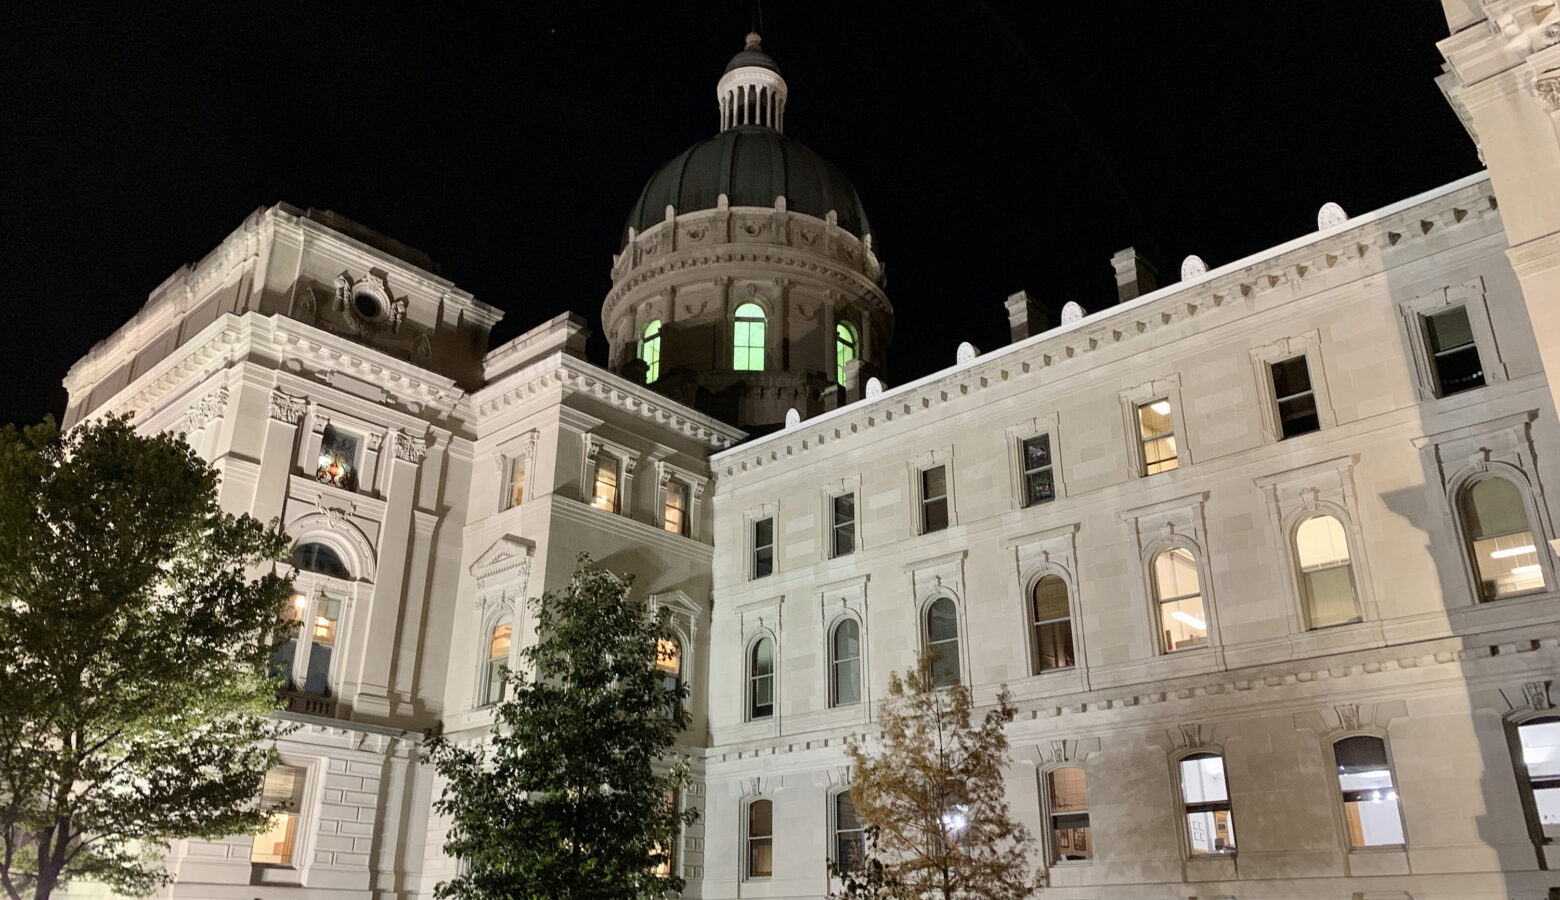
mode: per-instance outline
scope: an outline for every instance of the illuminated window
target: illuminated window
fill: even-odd
[[[834,629],[830,642],[831,707],[859,703],[861,698],[862,653],[859,624],[853,618],[843,618]]]
[[[1465,307],[1457,306],[1435,314],[1422,317],[1427,350],[1431,358],[1435,377],[1436,396],[1442,397],[1483,386],[1486,382],[1478,349]]]
[[[299,545],[294,551],[292,559],[293,565],[301,571],[318,573],[332,577],[344,579],[350,578],[349,571],[340,556],[333,548],[319,542],[310,542]]]
[[[846,384],[846,363],[858,357],[858,336],[855,328],[850,322],[841,322],[836,325],[837,384],[842,385]]]
[[[332,425],[327,425],[323,431],[317,469],[315,475],[317,481],[354,492],[358,485],[357,460],[359,440],[357,436],[337,429]]]
[[[1051,771],[1045,775],[1045,797],[1051,837],[1050,855],[1053,863],[1091,860],[1093,853],[1088,808],[1086,775],[1082,767],[1066,766]]]
[[[304,797],[306,770],[300,767],[277,765],[266,771],[262,792],[261,808],[270,814],[265,829],[253,837],[251,862],[263,865],[292,866],[297,845],[300,818]]]
[[[672,533],[684,536],[689,535],[688,510],[688,487],[678,480],[669,480],[666,484],[665,500],[663,514],[663,528]]]
[[[484,690],[482,701],[485,705],[500,703],[505,699],[507,688],[505,673],[510,658],[513,635],[513,623],[506,617],[494,625],[490,632],[487,658],[484,665]]]
[[[520,504],[524,497],[525,467],[525,459],[522,455],[508,458],[507,469],[506,488],[504,498],[504,508],[508,509]]]
[[[771,717],[774,711],[775,674],[774,642],[768,637],[763,637],[754,644],[750,653],[749,680],[749,718],[754,720]]]
[[[1032,506],[1050,501],[1055,499],[1053,472],[1049,434],[1033,437],[1023,441],[1021,447],[1022,457],[1025,506]]]
[[[1545,585],[1536,542],[1533,535],[1519,488],[1511,481],[1497,477],[1486,477],[1472,483],[1461,493],[1461,506],[1470,552],[1474,560],[1479,578],[1481,599],[1490,600],[1542,589]]]
[[[1173,548],[1156,554],[1152,562],[1152,578],[1164,653],[1207,645],[1208,633],[1197,562],[1191,552],[1183,548]]]
[[[956,684],[960,679],[959,634],[954,601],[946,596],[933,601],[927,608],[925,622],[927,646],[931,656],[931,681],[936,688]]]
[[[1280,434],[1285,439],[1320,430],[1320,421],[1306,357],[1301,355],[1271,364],[1270,368]]]
[[[1232,854],[1237,850],[1223,757],[1212,753],[1197,753],[1180,760],[1180,782],[1190,851],[1193,856],[1224,854]]]
[[[645,378],[646,384],[655,382],[659,376],[661,332],[661,321],[657,319],[647,324],[642,333],[639,348],[639,359],[643,361],[647,367]]]
[[[740,371],[760,371],[764,369],[765,359],[766,317],[761,307],[754,303],[745,303],[737,307],[735,312],[733,334],[734,359],[733,368]]]
[[[773,836],[772,801],[765,799],[751,801],[748,807],[746,835],[746,854],[745,877],[750,878],[770,877],[773,873]]]
[[[1543,716],[1520,724],[1516,728],[1521,751],[1521,762],[1518,779],[1523,788],[1535,839],[1548,843],[1560,842],[1560,716]]]
[[[302,690],[310,694],[329,695],[331,687],[331,665],[338,638],[338,624],[342,604],[340,598],[316,590],[312,595],[294,593],[284,607],[283,614],[290,624],[284,643],[272,655],[272,671],[291,687],[302,686]]]
[[[1033,590],[1031,610],[1036,667],[1037,673],[1075,665],[1069,598],[1067,584],[1060,576],[1046,575],[1038,580]]]
[[[1337,741],[1333,746],[1348,833],[1351,848],[1404,845],[1405,841],[1397,791],[1395,787],[1384,740],[1371,736],[1354,736]]]
[[[770,575],[773,571],[774,557],[774,524],[772,516],[753,521],[752,529],[752,577],[756,579]]]
[[[1143,474],[1150,475],[1173,470],[1178,467],[1177,445],[1174,430],[1172,405],[1167,398],[1161,398],[1137,407],[1137,413],[1143,457]]]
[[[682,683],[682,660],[680,644],[675,638],[658,638],[656,646],[656,667],[660,677],[662,690],[667,693],[666,717],[675,718],[683,703],[680,694]]]
[[[307,626],[311,632],[311,644],[307,661],[304,689],[308,693],[329,694],[331,665],[334,650],[337,640],[337,631],[341,605],[340,599],[321,594],[315,600],[312,620]]]
[[[946,466],[938,465],[920,471],[921,502],[921,533],[928,533],[942,530],[948,527],[949,522]]]
[[[616,512],[618,507],[619,462],[615,457],[603,450],[597,454],[593,483],[591,506],[610,512]]]
[[[1321,515],[1305,519],[1295,531],[1295,546],[1301,574],[1301,585],[1309,627],[1316,628],[1359,621],[1360,617],[1347,538],[1341,522],[1333,516]]]
[[[833,842],[834,860],[842,871],[854,871],[861,868],[865,860],[865,827],[857,812],[849,791],[845,790],[833,795]]]
[[[658,842],[652,846],[652,856],[660,859],[653,866],[651,870],[653,875],[664,878],[669,878],[674,874],[676,866],[676,847],[679,835],[674,835],[671,847],[663,848]],[[666,804],[674,814],[679,811],[679,795],[675,789],[668,789],[665,795]],[[680,829],[681,823],[674,824],[674,829]]]
[[[831,556],[838,557],[851,554],[855,548],[856,521],[855,512],[855,493],[846,493],[831,498],[830,503],[832,510],[831,537]]]

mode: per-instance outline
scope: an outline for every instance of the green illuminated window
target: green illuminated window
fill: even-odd
[[[762,308],[754,303],[745,303],[736,308],[733,338],[734,354],[733,369],[741,371],[760,371],[764,369],[766,318]]]

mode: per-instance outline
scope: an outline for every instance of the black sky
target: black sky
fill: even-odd
[[[451,279],[507,312],[498,341],[569,308],[596,322],[625,218],[644,182],[662,162],[716,130],[715,82],[754,18],[751,2],[531,2],[457,13],[440,4],[223,3],[198,5],[13,3],[0,12],[0,254],[7,296],[0,304],[0,357],[9,363],[0,421],[32,421],[65,405],[60,381],[70,364],[134,313],[157,283],[210,250],[254,208],[280,200],[334,210],[429,253]],[[873,223],[898,319],[888,375],[897,384],[951,363],[959,340],[989,349],[1006,342],[1005,295],[1024,287],[1054,307],[1071,298],[1094,310],[1115,300],[1110,254],[1134,244],[1172,280],[1184,255],[1197,252],[1213,267],[1313,230],[1317,207],[1331,199],[1358,215],[1478,169],[1473,146],[1434,86],[1445,27],[1437,4],[1408,0],[1278,3],[770,3],[763,7],[763,37],[790,85],[786,131],[838,165],[855,183]]]

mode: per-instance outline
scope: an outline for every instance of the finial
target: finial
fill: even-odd
[[[761,50],[761,36],[756,32],[749,32],[746,36],[744,50],[755,51]]]

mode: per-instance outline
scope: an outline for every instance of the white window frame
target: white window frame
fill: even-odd
[[[294,577],[293,590],[286,602],[293,603],[298,595],[306,598],[301,618],[296,627],[297,644],[288,678],[289,690],[303,697],[330,698],[334,703],[343,699],[343,673],[352,626],[352,613],[359,589],[366,584],[358,579],[343,579],[315,572],[298,571]],[[323,693],[307,691],[308,663],[314,648],[313,624],[317,618],[320,604],[325,597],[339,602],[335,636],[331,646],[331,660],[325,676],[327,690]],[[307,543],[323,543],[337,551],[352,572],[351,556],[339,547],[315,536],[308,536],[299,541],[298,546]]]
[[[709,484],[709,478],[690,469],[675,465],[664,460],[656,460],[657,491],[655,524],[664,531],[668,486],[673,481],[681,483],[687,491],[687,508],[684,512],[686,525],[685,532],[680,536],[695,540],[701,540],[698,512],[702,497]]]
[[[752,796],[744,800],[741,809],[740,829],[741,833],[741,881],[746,882],[764,882],[774,878],[775,846],[775,811],[772,796]],[[767,875],[756,875],[752,873],[753,854],[752,850],[755,837],[750,833],[751,807],[758,802],[769,802],[770,818],[770,832],[767,838],[769,842],[771,872]]]
[[[1184,748],[1170,756],[1171,768],[1171,781],[1183,856],[1184,860],[1232,859],[1238,857],[1239,838],[1236,839],[1236,847],[1230,850],[1201,853],[1193,851],[1191,834],[1187,824],[1187,817],[1192,811],[1185,795],[1181,765],[1183,761],[1194,757],[1217,756],[1224,764],[1226,800],[1222,802],[1228,806],[1229,820],[1233,823],[1235,816],[1228,755],[1222,747],[1213,745],[1199,745]],[[1199,806],[1213,804],[1200,802]],[[1337,786],[1334,778],[1333,787]]]
[[[534,464],[539,434],[534,428],[517,439],[506,441],[498,447],[493,457],[499,480],[499,511],[502,512],[522,505],[532,498],[534,483]],[[517,503],[510,503],[515,466],[520,468],[523,479],[521,500]]]
[[[907,461],[908,491],[906,496],[914,498],[913,509],[909,524],[908,535],[912,537],[950,531],[958,526],[955,482],[952,447],[947,446],[918,454]],[[939,466],[945,467],[945,500],[947,508],[947,526],[936,531],[927,531],[925,527],[925,498],[923,494],[923,472]]]
[[[837,865],[841,865],[842,861],[839,856],[839,833],[838,800],[843,795],[848,796],[851,791],[851,785],[847,783],[826,792],[827,808],[826,812],[828,848],[827,849],[828,859]],[[866,825],[862,822],[862,828],[852,830],[860,835],[864,862],[866,858]],[[861,813],[857,810],[858,821]]]
[[[1075,586],[1067,573],[1054,566],[1048,566],[1033,574],[1027,581],[1024,596],[1025,618],[1028,625],[1030,652],[1030,675],[1041,676],[1073,671],[1079,667],[1079,653]],[[1041,624],[1050,624],[1059,620],[1047,620],[1043,623],[1036,621],[1034,617],[1034,593],[1042,580],[1049,577],[1058,578],[1065,587],[1068,603],[1068,628],[1072,652],[1072,662],[1067,666],[1060,666],[1042,669],[1040,663],[1040,652],[1038,629]]]
[[[1249,352],[1259,403],[1263,443],[1272,444],[1285,440],[1278,412],[1278,402],[1272,376],[1272,365],[1298,357],[1304,356],[1321,432],[1336,426],[1336,414],[1332,405],[1320,348],[1320,333],[1316,329],[1303,333],[1285,337],[1253,349]],[[1288,440],[1304,439],[1307,435],[1298,435]]]
[[[853,613],[847,612],[837,616],[830,622],[825,630],[825,639],[826,643],[824,656],[828,670],[827,675],[828,707],[832,709],[862,706],[866,701],[866,657],[865,628],[860,618]],[[857,630],[858,652],[856,659],[858,665],[857,674],[858,682],[857,687],[858,699],[847,703],[841,703],[838,698],[837,659],[834,652],[835,646],[834,641],[837,630],[848,622],[854,624]]]
[[[1204,508],[1208,493],[1200,492],[1195,494],[1163,501],[1119,513],[1120,520],[1131,530],[1139,551],[1140,577],[1136,580],[1154,655],[1158,659],[1187,657],[1194,658],[1205,652],[1222,653],[1218,622],[1218,603],[1209,565],[1210,555],[1207,542]],[[1196,559],[1208,633],[1208,643],[1203,647],[1165,653],[1163,647],[1163,637],[1160,631],[1160,612],[1152,564],[1154,557],[1161,551],[1176,547],[1188,549]]]
[[[1066,492],[1061,455],[1061,438],[1058,413],[1042,415],[1006,426],[1005,433],[1009,451],[1009,465],[1010,483],[1017,486],[1012,493],[1010,508],[1015,509],[1048,507],[1066,497]],[[1053,500],[1031,505],[1027,504],[1027,484],[1025,476],[1023,442],[1043,435],[1048,437],[1050,447],[1052,480],[1054,493]]]
[[[621,444],[605,439],[593,433],[584,435],[585,447],[584,464],[582,465],[581,492],[582,501],[592,508],[618,515],[629,516],[632,511],[632,477],[640,457],[639,453]],[[595,504],[595,491],[598,459],[605,452],[617,461],[617,493],[613,510],[609,511]]]
[[[745,644],[741,670],[744,675],[742,698],[743,708],[743,721],[748,722],[773,722],[779,718],[779,676],[780,660],[779,643],[776,635],[766,629],[755,633]],[[772,649],[772,672],[767,676],[756,675],[754,663],[756,649],[762,640],[770,640]],[[761,716],[757,714],[755,700],[757,679],[766,676],[770,679],[770,714]]]
[[[313,861],[316,825],[325,768],[322,759],[300,756],[284,750],[278,754],[276,761],[278,765],[302,769],[304,773],[303,801],[298,812],[298,823],[291,864],[254,862],[252,858],[253,835],[250,836],[251,857],[248,861],[259,883],[272,883],[281,880],[301,883]]]
[[[1076,768],[1083,772],[1085,780],[1085,793],[1086,805],[1082,814],[1089,818],[1090,841],[1092,846],[1095,837],[1088,797],[1090,790],[1090,772],[1082,759],[1072,759],[1046,764],[1039,769],[1041,808],[1041,829],[1043,833],[1042,845],[1048,866],[1080,867],[1092,865],[1095,854],[1091,845],[1090,858],[1078,860],[1061,860],[1055,834],[1055,820],[1056,816],[1077,815],[1077,812],[1055,812],[1051,784],[1051,774],[1061,769]]]
[[[501,662],[501,666],[512,671],[514,667],[514,660],[519,641],[518,622],[510,609],[499,609],[496,615],[491,616],[483,630],[486,638],[480,652],[481,664],[481,679],[477,707],[482,708],[492,707],[508,697],[492,697],[492,666],[496,659],[491,656],[491,643],[494,633],[501,624],[508,623],[511,629],[509,650],[506,658]]]
[[[1196,546],[1184,541],[1171,540],[1159,543],[1145,561],[1145,570],[1152,607],[1151,613],[1155,628],[1156,656],[1173,656],[1212,648],[1216,645],[1207,589],[1207,563]],[[1166,648],[1164,634],[1164,608],[1167,604],[1181,601],[1194,596],[1202,603],[1206,638],[1204,646],[1174,649]],[[1161,596],[1154,565],[1159,556],[1181,549],[1190,554],[1197,569],[1199,588],[1197,594],[1182,594],[1169,597]]]
[[[1430,349],[1426,318],[1458,306],[1465,308],[1485,378],[1485,386],[1506,381],[1508,374],[1491,322],[1486,287],[1481,276],[1468,281],[1446,286],[1398,304],[1401,334],[1405,342],[1419,400],[1425,402],[1442,399],[1438,377]],[[1465,397],[1477,389],[1470,389],[1447,397]]]
[[[1179,373],[1173,373],[1120,392],[1118,396],[1122,412],[1125,432],[1128,442],[1129,477],[1136,479],[1155,477],[1175,478],[1177,472],[1193,464],[1193,456],[1188,439],[1189,427],[1181,394]],[[1176,438],[1176,469],[1149,475],[1138,411],[1139,407],[1151,404],[1162,399],[1171,405],[1172,432],[1168,432]]]
[[[772,514],[753,517],[748,524],[748,564],[749,580],[756,580],[773,576],[777,570],[777,559],[778,533],[776,517]],[[759,573],[759,555],[761,549],[768,549],[768,572]],[[760,544],[758,532],[760,523],[768,522],[769,540],[768,544]]]
[[[968,636],[962,603],[952,591],[941,590],[921,601],[919,612],[919,622],[920,644],[923,652],[930,652],[933,643],[930,633],[930,612],[933,605],[941,600],[948,600],[953,606],[953,619],[956,630],[956,657],[954,661],[957,666],[957,683],[968,688],[971,684],[967,655]],[[934,685],[934,687],[944,687],[948,685]]]

